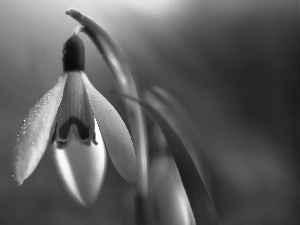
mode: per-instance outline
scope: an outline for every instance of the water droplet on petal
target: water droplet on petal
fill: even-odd
[[[23,121],[18,135],[16,144],[14,148],[14,170],[15,178],[20,185],[34,170],[42,157],[47,146],[52,124],[55,118],[57,110],[59,106],[63,92],[65,81],[65,80],[56,84],[54,88],[53,88],[40,99],[33,108],[29,110],[29,114]],[[51,98],[53,102],[50,104],[45,100]],[[45,102],[48,104],[43,104]]]

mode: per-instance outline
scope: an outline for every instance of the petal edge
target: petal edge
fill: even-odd
[[[66,81],[66,75],[63,75],[52,89],[47,92],[35,105],[31,110],[30,108],[29,114],[23,122],[19,131],[17,141],[14,147],[13,160],[13,175],[20,186],[32,173],[38,164],[44,153],[46,149],[48,142],[52,126],[54,120],[63,95],[64,86]]]
[[[85,85],[88,96],[89,101],[92,108],[97,121],[110,157],[113,163],[117,170],[124,179],[130,184],[135,184],[137,177],[137,168],[136,157],[131,137],[127,128],[122,119],[118,113],[114,108],[95,88],[90,82],[85,73],[82,72],[82,78]]]

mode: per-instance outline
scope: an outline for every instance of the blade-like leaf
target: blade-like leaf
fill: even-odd
[[[128,183],[132,184],[136,184],[137,174],[137,170],[136,157],[130,135],[122,119],[118,113],[114,108],[94,87],[90,82],[86,75],[82,72],[82,77],[87,93],[90,104],[92,108],[97,121],[107,149],[113,163],[120,174]]]
[[[63,75],[55,86],[43,96],[29,112],[29,114],[23,122],[19,131],[17,141],[14,149],[13,170],[14,179],[15,178],[19,185],[21,185],[25,179],[29,177],[34,170],[38,164],[44,153],[47,146],[51,130],[52,125],[54,120],[63,95],[64,86],[66,81],[66,75]]]
[[[193,161],[181,139],[178,135],[164,118],[159,111],[146,102],[141,101],[128,96],[123,95],[125,98],[130,99],[139,103],[147,114],[158,124],[162,131],[169,145],[171,151],[179,172],[181,179],[189,200],[195,218],[196,224],[214,225],[218,224],[218,219],[212,202],[208,194],[204,184],[200,175]]]
[[[153,220],[152,224],[161,225],[169,224],[172,225],[195,225],[194,217],[188,199],[181,182],[180,177],[175,164],[172,159],[165,155],[161,155],[157,157],[151,165],[149,175],[149,198],[152,215],[151,218]]]
[[[191,156],[193,161],[201,175],[201,177],[205,179],[205,174],[201,165],[201,159],[206,156],[206,150],[201,133],[199,131],[196,123],[192,119],[192,118],[182,105],[178,101],[177,99],[165,90],[157,86],[153,86],[145,91],[144,97],[145,101],[159,111],[164,118],[181,139],[186,148]]]

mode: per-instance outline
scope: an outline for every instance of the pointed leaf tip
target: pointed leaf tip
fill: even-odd
[[[38,164],[44,153],[47,146],[51,130],[52,125],[56,115],[63,93],[64,85],[66,80],[66,76],[63,76],[54,87],[43,96],[29,112],[29,115],[23,121],[17,137],[17,141],[14,147],[13,158],[13,170],[14,178],[17,182],[19,186],[29,177],[34,170]]]
[[[118,113],[114,108],[94,87],[90,82],[86,75],[82,72],[82,78],[85,85],[88,97],[90,103],[97,121],[105,143],[107,149],[113,163],[117,170],[124,179],[130,184],[135,184],[137,177],[137,166],[136,157],[131,137],[125,124],[122,119]]]

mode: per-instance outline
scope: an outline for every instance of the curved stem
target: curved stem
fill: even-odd
[[[89,36],[96,46],[99,51],[103,56],[106,62],[113,73],[116,82],[120,92],[139,99],[139,92],[133,76],[120,50],[110,37],[102,28],[89,18],[74,9],[69,9],[65,13],[77,21],[84,27],[83,31]],[[123,99],[126,108],[134,146],[136,151],[138,169],[137,174],[137,218],[138,224],[147,224],[147,207],[148,183],[148,159],[147,140],[145,120],[140,106],[135,102],[125,99]]]
[[[78,26],[74,28],[73,33],[72,35],[76,35],[76,36],[81,32],[85,32],[84,29],[84,27],[80,26]]]

